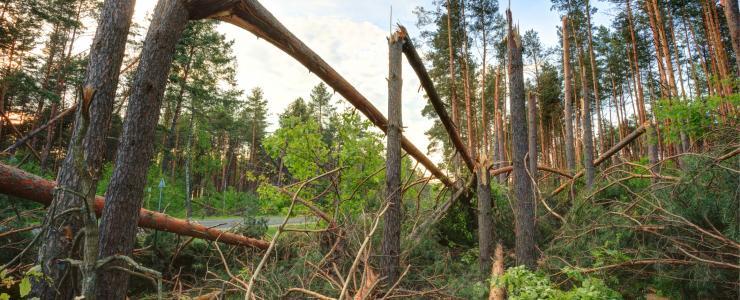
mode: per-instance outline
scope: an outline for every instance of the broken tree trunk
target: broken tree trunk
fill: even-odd
[[[525,103],[521,37],[513,27],[512,22],[511,11],[507,9],[508,33],[508,49],[507,56],[510,88],[512,145],[512,156],[514,191],[516,199],[515,219],[516,237],[516,257],[517,265],[524,265],[528,268],[534,270],[536,266],[535,227],[534,204],[532,185],[526,169],[525,157],[528,150],[527,129]]]
[[[605,152],[592,162],[595,168],[608,159],[613,155],[629,144],[644,133],[645,133],[647,128],[651,126],[649,123],[644,123],[611,148]],[[548,198],[551,198],[561,192],[576,179],[584,175],[583,171],[576,173],[570,181],[564,183],[552,192]]]
[[[491,275],[491,282],[489,296],[489,300],[505,300],[505,287],[498,285],[501,283],[496,280],[497,279],[504,275],[505,270],[504,265],[504,253],[502,244],[499,241],[496,245]]]
[[[142,209],[139,212],[139,227],[169,232],[181,235],[222,242],[226,244],[252,247],[260,249],[266,249],[269,243],[265,241],[251,238],[236,234],[225,232],[180,219],[171,217],[165,214]],[[11,166],[0,163],[0,193],[36,202],[48,206],[51,202],[57,186],[56,182],[50,181]],[[94,208],[97,215],[101,214],[104,204],[104,197],[96,196]]]
[[[445,106],[437,92],[432,81],[405,28],[401,26],[405,41],[403,47],[403,51],[407,58],[408,62],[417,75],[420,81],[422,86],[426,92],[430,102],[438,115],[454,146],[461,155],[468,169],[473,173],[474,164],[470,153],[466,147],[456,129],[455,124],[450,118],[446,110]]]
[[[493,240],[493,220],[492,215],[491,192],[490,177],[485,166],[479,164],[476,170],[477,172],[476,180],[477,184],[478,212],[478,228],[479,250],[479,268],[482,275],[488,274],[489,269],[491,265],[491,261]]]
[[[404,42],[404,32],[399,29],[388,40],[389,50],[388,99],[388,121],[386,158],[386,180],[385,198],[388,207],[384,217],[384,227],[382,241],[381,274],[386,284],[391,285],[396,282],[399,276],[399,265],[401,222],[402,215],[401,208],[402,193],[401,186],[401,150],[400,143],[402,123],[402,50]]]
[[[243,0],[232,5],[229,9],[209,16],[209,17],[227,22],[247,30],[271,43],[300,62],[345,98],[351,104],[365,115],[372,123],[383,131],[387,133],[388,122],[381,112],[375,107],[352,85],[317,54],[294,35],[256,0]],[[428,169],[433,175],[449,187],[454,187],[453,183],[434,163],[406,138],[402,136],[401,143],[403,149]]]

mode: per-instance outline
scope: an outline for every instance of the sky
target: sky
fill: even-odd
[[[260,2],[295,35],[333,67],[384,114],[387,110],[387,38],[391,30],[390,24],[403,24],[413,37],[418,37],[420,30],[416,25],[417,18],[413,11],[420,6],[432,8],[432,0],[270,0]],[[248,91],[255,87],[262,88],[269,107],[268,132],[276,129],[278,115],[297,97],[308,99],[311,88],[320,83],[320,79],[295,60],[266,41],[258,39],[251,33],[229,24],[220,24],[217,29],[229,39],[235,40],[234,51],[237,61],[237,83],[241,89]],[[404,135],[425,153],[430,142],[424,133],[434,122],[422,116],[421,111],[426,102],[418,80],[404,58],[403,81],[403,115]],[[550,10],[551,6],[550,0],[510,0],[514,20],[523,32],[532,28],[537,31],[545,48],[554,46],[558,41],[557,26],[561,23],[559,14]],[[136,5],[133,21],[146,26],[147,19],[156,4],[155,0],[139,0]],[[595,2],[599,12],[592,17],[595,24],[608,24],[613,9],[600,2]],[[340,107],[348,107],[339,94],[335,94],[334,100],[339,101]],[[439,162],[441,158],[439,153],[427,153],[433,160]],[[499,0],[502,12],[509,4],[509,0]]]

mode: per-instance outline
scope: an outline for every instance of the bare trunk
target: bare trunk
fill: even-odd
[[[506,159],[505,155],[503,121],[503,110],[500,97],[500,85],[501,73],[500,71],[496,73],[494,96],[494,117],[495,141],[494,143],[496,147],[494,152],[496,156],[494,160],[497,167],[503,166]],[[506,175],[502,174],[498,178],[499,183],[504,183],[506,179]]]
[[[136,228],[143,197],[147,174],[154,148],[151,142],[154,138],[154,132],[158,119],[165,86],[176,46],[188,21],[189,15],[186,1],[178,0],[161,0],[156,6],[146,39],[130,97],[116,160],[116,164],[106,196],[106,205],[103,212],[100,227],[100,259],[116,254],[131,255],[135,240]],[[109,268],[101,271],[96,296],[100,299],[125,299],[128,285],[129,273],[122,271]]]
[[[190,220],[192,216],[192,204],[191,206],[192,198],[192,193],[191,174],[190,165],[192,156],[190,152],[191,151],[193,134],[194,118],[194,112],[191,112],[189,124],[188,129],[187,143],[186,147],[185,168],[185,174],[186,196],[185,202],[186,210],[186,219]]]
[[[641,79],[639,64],[637,60],[638,55],[637,52],[637,43],[635,35],[634,27],[631,9],[630,0],[626,2],[627,13],[630,33],[631,38],[632,54],[632,58],[635,70],[634,71],[635,80],[636,84],[636,90],[638,113],[638,117],[639,123],[643,123],[646,121],[646,117],[644,100],[644,96]]]
[[[382,242],[381,276],[385,277],[385,283],[390,286],[394,284],[399,278],[401,219],[402,192],[401,187],[401,147],[400,143],[402,123],[402,61],[403,33],[398,31],[389,38],[388,114],[388,123],[386,157],[386,200],[388,204],[388,208],[384,216],[384,226]]]
[[[479,250],[479,266],[481,274],[484,276],[489,273],[489,268],[491,267],[491,263],[493,232],[492,215],[491,192],[490,179],[487,168],[485,166],[477,165],[476,171],[478,206],[478,228]]]
[[[528,118],[527,117],[528,125],[528,169],[534,183],[536,182],[537,176],[537,163],[538,159],[537,142],[537,110],[536,108],[537,96],[532,93],[529,93],[527,102]]]
[[[721,0],[724,10],[728,28],[730,32],[733,50],[735,54],[735,58],[736,76],[740,78],[740,14],[738,6],[738,1],[734,0]]]
[[[594,150],[594,146],[592,130],[592,118],[590,110],[590,98],[591,93],[588,86],[586,78],[586,74],[583,56],[584,56],[581,45],[578,45],[579,59],[579,65],[582,89],[581,106],[581,118],[583,153],[583,165],[585,170],[586,184],[587,188],[591,188],[593,185],[595,177],[595,168],[593,164]]]
[[[574,143],[573,118],[571,79],[570,54],[569,37],[568,21],[567,17],[563,17],[562,22],[563,52],[564,94],[564,105],[565,141],[566,168],[568,172],[575,172],[576,168]]]
[[[58,184],[65,189],[56,193],[45,217],[43,229],[40,234],[42,243],[38,253],[38,262],[48,280],[38,282],[34,287],[34,293],[44,299],[72,299],[76,284],[71,281],[72,276],[64,276],[69,266],[58,263],[58,260],[72,256],[72,241],[66,232],[71,232],[74,237],[83,227],[83,216],[81,212],[60,214],[69,210],[81,208],[85,199],[76,195],[81,194],[88,199],[94,197],[103,161],[103,149],[110,122],[118,76],[122,61],[135,1],[118,1],[106,0],[103,5],[93,44],[83,86],[90,94],[86,101],[79,101],[74,129],[65,160],[57,177]]]
[[[501,242],[496,243],[493,265],[491,274],[492,280],[490,281],[494,282],[494,280],[503,276],[505,271],[504,266],[504,257],[503,248]],[[495,286],[492,282],[489,294],[489,300],[504,300],[506,295],[505,291],[505,287]]]
[[[507,18],[509,26],[508,39],[508,49],[507,56],[510,84],[512,144],[512,156],[514,191],[516,202],[516,251],[517,265],[524,265],[533,271],[536,267],[535,226],[534,205],[532,185],[526,169],[525,157],[528,150],[526,113],[525,106],[521,38],[512,26],[511,11],[507,10]]]
[[[595,53],[593,47],[590,8],[587,0],[586,11],[587,15],[588,41],[589,55],[592,74],[592,81],[594,94],[595,108],[596,113],[597,117],[597,133],[599,137],[599,153],[605,149],[605,145],[604,134],[602,128],[602,120],[601,105],[599,85],[598,74],[598,69],[596,65],[595,57]]]

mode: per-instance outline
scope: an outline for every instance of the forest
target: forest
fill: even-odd
[[[516,0],[413,0],[413,22],[385,24],[382,57],[382,100],[342,66],[298,33],[319,29],[295,27],[254,0],[156,0],[143,23],[134,17],[143,0],[0,0],[0,299],[493,299],[739,299],[740,291],[740,16],[737,0]],[[286,72],[243,66],[236,38],[224,33],[225,26],[269,46],[272,54],[288,58],[318,83],[287,99],[276,99],[271,87],[240,81],[240,72]],[[552,36],[530,28],[542,21],[527,17],[535,11],[557,17]],[[320,32],[332,48],[350,42],[328,32]],[[411,90],[423,100],[421,112],[408,110]],[[410,129],[417,113],[431,124],[421,132]],[[425,148],[415,143],[417,134],[429,143]],[[377,5],[388,21],[386,2]],[[295,85],[287,75],[283,86]]]

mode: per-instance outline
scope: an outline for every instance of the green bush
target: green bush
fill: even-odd
[[[502,277],[495,279],[494,284],[505,287],[509,300],[537,300],[541,299],[564,300],[581,300],[622,299],[621,295],[608,287],[602,280],[595,278],[587,277],[575,281],[580,281],[580,285],[566,291],[561,290],[552,284],[548,276],[538,272],[533,272],[522,266],[509,268]]]

